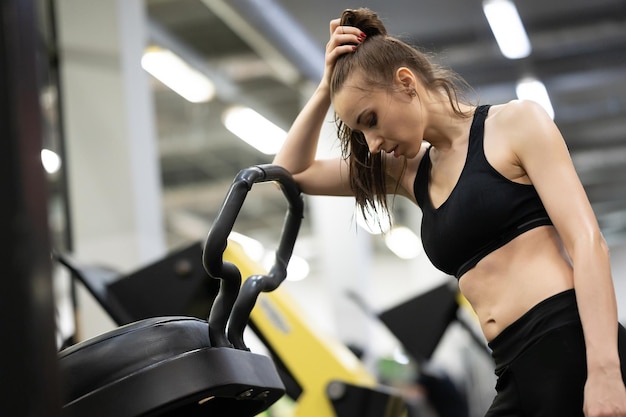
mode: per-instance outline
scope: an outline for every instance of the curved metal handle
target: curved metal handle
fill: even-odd
[[[236,300],[232,311],[228,333],[228,338],[232,343],[235,348],[248,350],[243,339],[243,334],[253,308],[260,293],[274,291],[287,276],[287,266],[290,259],[297,236],[302,218],[302,214],[294,211],[290,209],[286,214],[281,235],[281,241],[279,247],[276,252],[274,264],[267,275],[255,275],[248,278],[243,285],[239,295]]]
[[[240,291],[241,275],[237,267],[231,263],[223,261],[223,254],[227,246],[228,238],[247,195],[254,183],[274,181],[278,183],[289,205],[276,255],[276,261],[266,279],[262,280],[261,289],[255,294],[248,295],[240,302],[247,305],[251,302],[253,306],[260,291],[268,291],[277,287],[286,278],[286,268],[292,253],[303,216],[304,205],[300,190],[289,172],[280,166],[267,164],[255,166],[241,170],[233,181],[205,242],[202,260],[205,270],[211,278],[221,279],[220,289],[209,315],[209,339],[212,346],[219,347],[233,346],[226,335],[226,326]],[[234,324],[234,314],[230,326],[245,327],[252,307],[244,317],[240,317]],[[247,290],[241,294],[248,294]]]

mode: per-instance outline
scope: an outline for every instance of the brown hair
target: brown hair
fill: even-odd
[[[461,117],[470,117],[460,109],[460,102],[467,102],[465,92],[470,89],[463,79],[453,72],[438,66],[430,60],[426,54],[402,41],[388,35],[385,27],[376,13],[366,8],[344,10],[341,16],[340,25],[357,27],[367,35],[366,40],[358,46],[354,52],[345,54],[338,58],[332,75],[330,89],[333,96],[343,87],[350,76],[357,73],[362,77],[362,85],[391,91],[396,70],[403,66],[409,68],[422,82],[426,89],[445,93],[455,114]],[[342,157],[348,161],[350,172],[350,184],[356,198],[356,202],[363,214],[370,213],[378,214],[379,209],[389,212],[387,201],[387,178],[384,160],[380,154],[371,155],[363,133],[348,128],[335,114],[335,119],[341,144]],[[399,183],[395,184],[395,191],[399,188]],[[405,159],[403,170],[407,167]]]

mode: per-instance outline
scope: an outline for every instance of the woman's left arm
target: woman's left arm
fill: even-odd
[[[518,162],[535,186],[563,242],[574,268],[574,285],[585,338],[588,376],[585,388],[585,413],[586,417],[609,416],[626,416],[626,390],[622,379],[617,344],[618,325],[616,299],[611,272],[608,247],[603,237],[587,196],[576,172],[563,137],[554,123],[543,109],[538,104],[528,101],[519,101],[508,104],[503,119],[507,121],[512,137],[511,145]]]

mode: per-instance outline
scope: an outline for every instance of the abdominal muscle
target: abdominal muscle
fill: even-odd
[[[573,288],[573,269],[553,226],[542,226],[526,232],[484,258],[473,268],[463,275],[459,282],[460,291],[472,306],[477,316],[484,335],[488,342],[492,340],[503,330],[519,318],[531,308],[546,298],[566,290]]]

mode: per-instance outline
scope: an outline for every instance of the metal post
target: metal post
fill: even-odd
[[[54,306],[52,293],[46,183],[40,157],[42,135],[41,112],[39,102],[38,65],[47,65],[46,60],[41,57],[36,40],[37,33],[35,0],[3,0],[0,6],[0,263],[0,330],[2,334],[0,344],[0,414],[8,416],[61,416],[56,351],[54,337]]]

